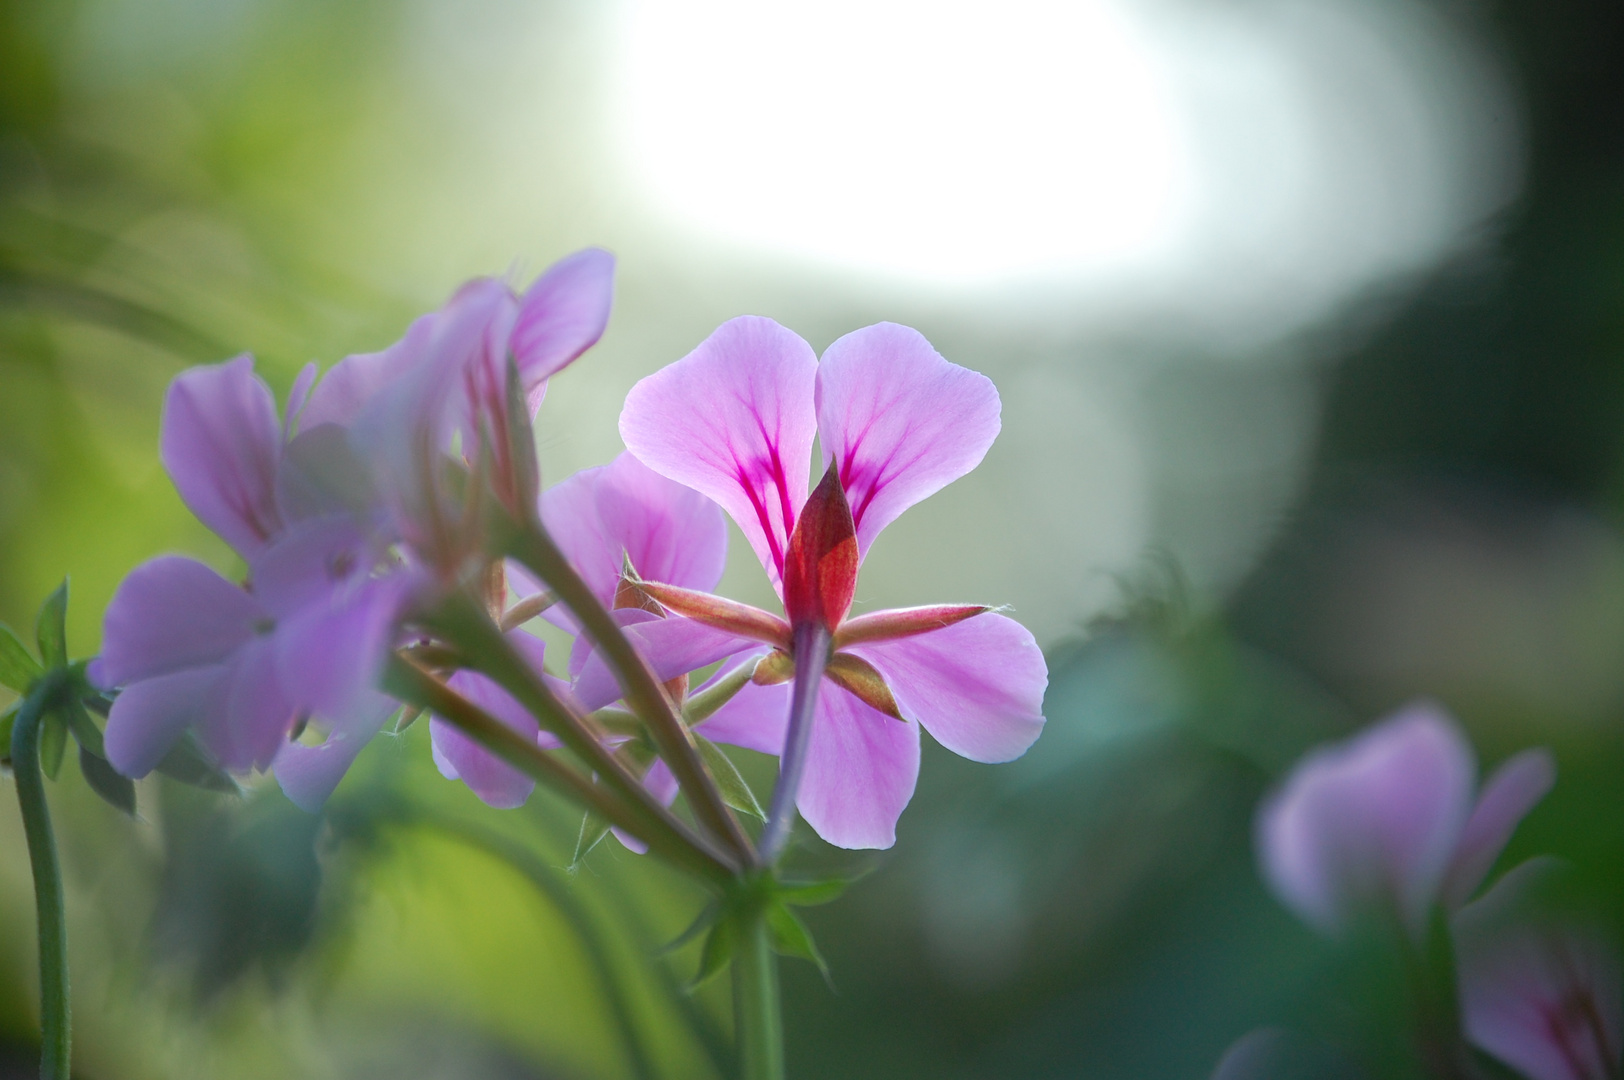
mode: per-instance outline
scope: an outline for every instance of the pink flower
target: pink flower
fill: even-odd
[[[986,377],[945,361],[916,330],[882,323],[842,337],[818,360],[804,340],[767,318],[745,317],[727,322],[688,356],[636,384],[628,397],[619,425],[626,445],[648,467],[717,501],[737,522],[785,603],[786,618],[652,579],[644,588],[667,609],[775,650],[757,673],[762,682],[826,664],[832,687],[818,695],[816,679],[801,679],[817,697],[804,758],[804,784],[793,784],[798,757],[787,750],[780,788],[795,791],[799,811],[824,839],[844,847],[888,847],[916,782],[921,724],[949,749],[977,761],[1006,761],[1022,754],[1040,734],[1047,668],[1032,636],[1015,622],[980,605],[954,605],[847,617],[860,561],[885,524],[978,464],[999,430],[999,396]],[[782,740],[793,686],[781,683],[749,687],[710,721]],[[825,481],[808,501],[813,436],[824,447]]]
[[[1463,1026],[1469,1041],[1532,1080],[1613,1080],[1620,1075],[1621,1028],[1624,1024],[1620,969],[1616,950],[1603,934],[1577,921],[1560,919],[1531,909],[1530,894],[1554,871],[1553,859],[1534,859],[1511,871],[1484,896],[1463,908],[1453,919]]]
[[[1397,916],[1410,933],[1419,939],[1436,904],[1455,910],[1477,889],[1518,823],[1554,783],[1554,764],[1546,750],[1528,750],[1503,763],[1474,798],[1476,766],[1471,748],[1451,718],[1434,704],[1416,703],[1346,741],[1313,751],[1296,765],[1279,790],[1260,807],[1255,835],[1263,876],[1282,903],[1320,931],[1338,934],[1361,912],[1386,910]]]

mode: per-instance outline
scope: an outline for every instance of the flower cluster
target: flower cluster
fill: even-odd
[[[1535,859],[1511,871],[1479,898],[1473,899],[1519,823],[1554,785],[1555,765],[1546,750],[1526,750],[1503,763],[1476,792],[1473,750],[1451,718],[1434,704],[1416,703],[1344,743],[1321,748],[1303,759],[1258,812],[1257,847],[1263,876],[1279,899],[1306,922],[1327,935],[1342,936],[1363,919],[1389,920],[1418,967],[1436,950],[1427,940],[1437,926],[1446,926],[1456,965],[1441,981],[1458,989],[1458,1000],[1446,1001],[1442,1015],[1460,1014],[1460,1032],[1469,1043],[1534,1080],[1603,1080],[1619,1075],[1623,1018],[1619,965],[1611,944],[1581,921],[1554,916],[1533,902],[1538,881],[1553,876],[1553,860]]]
[[[281,415],[248,357],[182,373],[170,389],[162,425],[162,458],[187,505],[243,557],[247,578],[234,583],[193,559],[163,556],[132,571],[109,606],[95,680],[117,694],[105,732],[109,759],[126,776],[144,776],[187,730],[228,770],[269,769],[299,806],[318,809],[365,745],[403,704],[386,673],[401,662],[428,679],[434,761],[493,807],[521,805],[546,769],[512,744],[585,758],[593,789],[633,781],[621,839],[641,849],[649,820],[697,775],[729,788],[715,742],[782,756],[782,774],[762,847],[771,859],[795,810],[826,840],[844,847],[889,847],[918,775],[921,726],[952,751],[987,763],[1017,758],[1040,735],[1047,668],[1030,632],[985,604],[952,604],[850,615],[858,568],[878,533],[906,509],[976,467],[999,431],[999,398],[989,379],[945,360],[916,331],[885,323],[847,334],[818,358],[803,340],[767,318],[739,318],[631,390],[619,425],[628,452],[539,492],[530,428],[549,378],[597,342],[609,317],[613,260],[592,249],[559,262],[520,296],[499,280],[475,280],[385,351],[346,357],[319,381],[307,367]],[[726,557],[726,512],[743,531],[783,602],[782,616],[714,595]],[[539,615],[576,638],[566,661],[549,668],[542,641],[524,627]],[[471,631],[446,614],[473,600],[490,632]],[[813,438],[823,446],[823,480],[812,489]],[[710,829],[724,845],[734,824]]]

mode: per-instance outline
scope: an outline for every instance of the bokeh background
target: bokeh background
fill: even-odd
[[[537,428],[545,479],[611,459],[625,390],[737,313],[770,314],[821,347],[880,318],[918,326],[948,358],[990,374],[1004,397],[1004,432],[982,467],[894,524],[864,567],[860,605],[970,599],[1011,604],[1051,657],[1046,734],[1021,762],[980,767],[928,746],[920,787],[891,852],[852,857],[808,842],[795,856],[812,868],[868,873],[840,903],[808,912],[832,973],[785,962],[790,1074],[807,1078],[1202,1078],[1247,1029],[1281,1024],[1322,1042],[1373,1076],[1410,1076],[1392,973],[1368,953],[1322,944],[1263,893],[1249,847],[1256,799],[1302,751],[1424,694],[1456,710],[1487,765],[1528,744],[1552,746],[1562,775],[1507,855],[1561,854],[1604,919],[1624,919],[1624,8],[1611,0],[827,0],[823,3],[216,0],[5,0],[0,5],[0,619],[25,631],[49,589],[71,575],[70,644],[93,654],[103,606],[123,573],[154,553],[183,550],[231,571],[231,555],[182,508],[155,456],[161,393],[181,368],[249,351],[280,393],[303,363],[379,348],[475,274],[532,275],[566,252],[597,243],[619,256],[618,303],[603,344],[554,382]],[[493,812],[434,773],[422,724],[372,746],[322,818],[303,815],[265,784],[238,801],[148,780],[133,823],[92,798],[70,764],[52,792],[68,866],[79,1073],[87,1077],[714,1077],[728,1074],[726,987],[683,993],[694,949],[662,953],[702,900],[663,869],[606,844],[570,871],[579,818],[539,793],[522,812]],[[20,829],[10,797],[0,800],[0,1075],[26,1075],[35,1054],[33,912]],[[760,603],[770,594],[739,542],[722,590]],[[770,783],[770,763],[739,754],[750,777]]]

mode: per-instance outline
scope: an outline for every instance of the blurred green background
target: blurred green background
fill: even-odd
[[[521,283],[569,250],[598,243],[620,257],[617,308],[601,346],[554,382],[537,429],[548,480],[613,457],[624,391],[735,314],[766,313],[822,346],[879,318],[917,325],[948,358],[992,375],[1004,398],[1004,432],[983,467],[893,525],[866,564],[858,603],[879,606],[957,598],[1012,604],[1050,653],[1049,728],[1025,760],[978,766],[931,747],[894,851],[852,857],[808,842],[795,857],[814,867],[871,871],[844,900],[808,913],[833,973],[785,963],[789,1068],[794,1077],[1204,1078],[1233,1039],[1264,1023],[1311,1033],[1376,1075],[1412,1076],[1382,959],[1321,943],[1269,900],[1254,874],[1249,832],[1256,799],[1302,750],[1424,693],[1456,709],[1486,765],[1532,743],[1554,748],[1562,775],[1506,855],[1564,855],[1614,927],[1624,927],[1624,491],[1624,8],[1603,0],[1096,0],[1092,3],[794,5],[261,0],[5,0],[0,5],[0,619],[22,630],[53,585],[71,575],[70,644],[94,653],[102,608],[123,573],[156,552],[187,551],[231,571],[230,553],[186,513],[156,460],[161,393],[180,369],[247,351],[280,394],[303,363],[378,349],[470,275],[511,272]],[[569,872],[578,818],[545,797],[500,814],[436,775],[419,725],[371,747],[320,820],[295,811],[271,784],[229,801],[145,781],[139,822],[117,819],[68,768],[52,792],[68,868],[78,1070],[85,1077],[710,1077],[728,1073],[726,987],[683,994],[694,950],[663,954],[702,899],[659,867],[607,844]],[[0,1075],[27,1075],[35,1054],[33,913],[20,828],[9,796],[0,808]],[[737,536],[724,592],[763,603],[767,585]],[[765,784],[771,764],[740,759]]]

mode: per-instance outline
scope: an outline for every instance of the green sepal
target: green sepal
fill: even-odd
[[[509,352],[505,372],[505,404],[508,444],[507,448],[519,505],[515,509],[524,519],[533,519],[537,513],[537,503],[539,492],[539,475],[535,442],[527,399],[515,357]]]
[[[44,774],[54,782],[58,777],[65,754],[67,740],[67,726],[56,709],[42,717],[39,738],[39,753],[41,768]]]
[[[136,816],[136,796],[134,783],[128,778],[119,773],[105,760],[81,744],[79,752],[79,762],[82,775],[92,790],[110,805],[132,818]]]
[[[609,831],[611,824],[607,819],[588,811],[583,817],[575,849],[569,868],[571,872],[578,870],[585,857],[599,844]]]
[[[713,743],[695,733],[694,738],[703,761],[716,783],[724,802],[734,810],[752,815],[761,820],[765,820],[766,815],[732,760]]]
[[[68,595],[68,583],[65,579],[41,606],[36,623],[36,637],[42,665],[47,669],[65,666],[67,662],[65,624]]]
[[[155,767],[158,772],[165,776],[190,786],[226,794],[241,795],[241,789],[234,779],[215,764],[196,741],[192,733],[186,732],[176,742]]]
[[[0,714],[0,765],[9,768],[11,763],[11,752],[10,748],[12,733],[17,713],[23,701],[19,698],[8,705]]]
[[[0,684],[24,695],[33,681],[43,674],[43,668],[28,651],[21,639],[6,624],[0,623]]]
[[[804,959],[816,965],[826,982],[830,979],[828,966],[818,949],[809,930],[798,916],[785,904],[776,902],[769,905],[765,913],[767,926],[772,938],[774,950],[780,954]]]
[[[852,883],[851,879],[836,878],[816,882],[796,883],[784,882],[779,884],[776,890],[777,897],[783,903],[796,906],[817,906],[831,902],[843,895]]]
[[[712,926],[705,940],[697,973],[687,986],[687,990],[691,995],[726,968],[734,953],[736,936],[732,920],[722,918]]]
[[[66,697],[60,706],[59,711],[66,723],[68,729],[82,748],[98,758],[105,760],[106,756],[101,729],[96,726],[82,700],[76,697]]]

